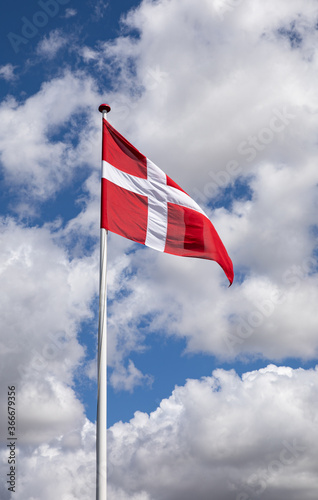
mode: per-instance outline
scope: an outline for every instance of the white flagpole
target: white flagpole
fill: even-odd
[[[101,227],[100,232],[100,279],[99,302],[98,350],[98,373],[97,418],[96,445],[96,500],[107,500],[107,302],[106,285],[107,251],[107,230]],[[107,113],[111,110],[110,106],[106,104],[102,104],[98,109],[102,114],[102,121],[107,118]]]

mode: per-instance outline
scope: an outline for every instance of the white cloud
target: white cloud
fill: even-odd
[[[145,1],[125,18],[123,33],[138,29],[139,38],[124,35],[104,44],[79,50],[84,62],[98,61],[98,69],[117,76],[107,97],[112,107],[111,122],[131,141],[204,205],[239,177],[251,188],[251,199],[234,200],[228,209],[207,209],[233,259],[238,278],[231,289],[217,264],[155,253],[110,234],[109,251],[109,349],[114,387],[128,390],[151,379],[127,360],[133,350],[141,353],[146,336],[154,332],[187,339],[187,351],[201,351],[225,358],[257,356],[278,359],[290,356],[317,358],[317,292],[315,219],[316,209],[317,104],[316,79],[317,4],[314,0],[282,2],[251,0],[200,1],[200,8],[192,1],[163,0],[155,2]],[[70,256],[65,247],[77,236],[96,236],[99,210],[100,116],[96,109],[102,100],[95,79],[86,73],[69,71],[42,85],[41,89],[22,103],[10,96],[0,106],[0,153],[6,185],[18,192],[17,213],[34,215],[33,199],[47,200],[65,186],[83,165],[90,167],[84,187],[83,211],[63,227],[26,228],[11,220],[1,221],[0,266],[5,293],[2,304],[1,366],[3,385],[17,383],[21,412],[21,454],[18,499],[90,498],[94,485],[94,426],[85,420],[84,409],[72,387],[74,376],[86,353],[76,337],[82,321],[91,318],[98,274],[97,251],[87,256],[80,241]],[[317,496],[317,460],[315,415],[317,372],[270,367],[238,378],[233,372],[218,371],[202,381],[193,380],[178,389],[150,416],[138,413],[129,424],[117,423],[110,431],[110,495],[118,500],[194,499],[247,500],[252,492],[270,500],[311,500]],[[56,30],[38,46],[41,53],[53,57],[66,41]],[[5,432],[5,391],[2,387],[0,425]],[[8,81],[14,77],[14,66],[5,65],[0,72]],[[94,362],[83,369],[93,379]],[[2,482],[1,498],[9,498]],[[68,18],[76,14],[74,9],[66,10]],[[1,457],[6,465],[5,451]]]
[[[41,40],[37,46],[36,52],[38,56],[44,57],[48,59],[53,59],[61,48],[65,47],[68,43],[68,38],[64,36],[60,30],[56,29],[51,31],[48,36],[46,36]]]
[[[88,63],[86,62],[94,61],[98,60],[100,56],[98,51],[96,51],[92,49],[89,47],[85,47],[81,50],[81,54],[83,58],[84,62]]]
[[[308,137],[312,135],[317,101],[313,88],[308,82],[312,81],[316,66],[315,60],[308,62],[306,46],[310,45],[315,36],[313,10],[316,4],[309,2],[304,10],[301,3],[294,2],[276,10],[259,2],[242,2],[222,23],[217,15],[213,15],[215,5],[211,2],[201,2],[199,9],[191,2],[144,2],[126,17],[126,26],[141,31],[139,40],[123,36],[104,44],[104,54],[107,71],[116,73],[116,91],[110,98],[113,111],[110,119],[116,125],[154,161],[160,165],[188,191],[194,195],[199,191],[204,195],[204,188],[211,195],[207,185],[212,183],[212,176],[225,169],[230,160],[239,163],[236,174],[228,179],[227,183],[240,175],[254,172],[258,163],[274,159],[280,163],[288,163],[293,168],[306,161],[308,153],[315,155],[314,141],[309,151],[303,147],[304,141],[308,146]],[[286,38],[277,33],[278,27],[291,24],[293,18],[302,29],[303,46],[296,50],[285,44]],[[249,139],[261,135],[260,151],[253,146],[255,157],[245,153]],[[274,118],[277,112],[284,116],[294,116],[286,123]],[[158,80],[152,75],[155,67],[161,76]],[[299,10],[303,13],[297,22]]]
[[[123,36],[103,45],[104,64],[111,62],[116,71],[120,69],[117,87],[109,97],[113,110],[110,118],[113,124],[204,205],[221,188],[231,184],[237,176],[245,178],[254,195],[250,201],[236,201],[229,210],[210,210],[211,218],[232,256],[237,273],[243,270],[247,276],[241,285],[238,278],[232,290],[223,289],[224,281],[214,264],[191,261],[139,251],[118,267],[113,263],[116,279],[109,288],[109,294],[121,294],[110,310],[110,349],[113,367],[133,350],[140,350],[146,332],[137,328],[140,318],[148,314],[150,328],[186,338],[189,350],[209,352],[222,357],[251,353],[276,359],[297,354],[306,358],[316,356],[315,321],[316,279],[311,258],[317,244],[311,227],[315,224],[316,158],[316,92],[311,85],[316,69],[315,58],[308,58],[308,50],[315,37],[313,18],[315,3],[309,2],[298,18],[300,2],[296,1],[275,10],[259,2],[252,7],[247,0],[226,13],[221,22],[213,3],[204,1],[199,11],[191,2],[144,2],[126,17],[126,26],[140,30],[140,39]],[[7,181],[25,186],[29,194],[44,198],[50,196],[70,179],[76,167],[86,163],[99,169],[99,150],[98,112],[84,128],[71,119],[80,101],[87,108],[98,100],[93,81],[82,74],[69,72],[46,84],[21,107],[22,123],[17,134],[14,120],[17,104],[13,99],[3,102],[0,135],[1,157]],[[85,207],[77,218],[69,222],[64,232],[66,239],[76,234],[96,234],[99,185],[97,175],[93,174],[86,183]],[[114,253],[130,248],[131,244],[113,236]],[[291,37],[295,30],[301,34],[303,45],[294,49]],[[70,123],[70,131],[54,142],[51,136]],[[297,271],[294,266],[301,267],[299,283],[295,283]],[[235,172],[227,168],[229,162],[236,163]],[[78,147],[73,146],[74,136],[79,138]],[[97,57],[95,50],[86,57]],[[141,254],[143,265],[141,269],[138,259]]]
[[[71,8],[67,8],[65,12],[65,16],[63,17],[68,18],[73,17],[77,15],[77,13],[76,9]]]
[[[98,273],[98,260],[94,255],[71,259],[61,240],[57,231],[50,232],[49,227],[38,227],[30,228],[19,225],[12,219],[1,219],[0,281],[3,292],[0,305],[1,325],[2,332],[1,337],[0,361],[2,386],[0,392],[0,428],[3,439],[8,435],[7,422],[7,387],[15,386],[16,404],[17,470],[15,495],[17,499],[45,498],[51,500],[58,494],[62,497],[88,499],[95,486],[95,426],[85,419],[84,407],[75,393],[73,386],[76,371],[83,366],[85,359],[85,350],[78,340],[77,335],[83,321],[92,318],[91,304],[97,293]],[[6,482],[9,469],[7,440],[1,453],[1,498],[8,500],[10,497]]]
[[[94,13],[92,17],[95,22],[98,21],[103,18],[105,13],[109,6],[109,2],[107,2],[104,0],[97,0],[95,3],[94,9]]]
[[[109,431],[110,486],[111,498],[142,498],[156,500],[163,497],[168,500],[189,499],[195,498],[205,500],[211,496],[223,499],[247,500],[262,495],[267,499],[297,499],[312,500],[316,495],[318,486],[315,471],[317,465],[318,453],[315,437],[317,433],[313,410],[316,399],[317,370],[295,370],[271,365],[261,370],[244,374],[241,380],[233,371],[216,370],[212,376],[200,380],[189,380],[184,387],[177,387],[170,398],[162,401],[159,408],[149,416],[138,411],[129,423],[117,423]]]
[[[39,499],[54,500],[58,494],[60,498],[88,500],[92,498],[92,491],[95,491],[95,426],[86,420],[77,430],[73,424],[73,431],[60,436],[48,443],[44,443],[33,449],[22,449],[18,457],[17,487],[14,496],[17,500],[30,499]],[[8,491],[3,491],[3,500],[9,500]]]
[[[296,355],[311,358],[317,355],[315,308],[316,298],[316,279],[313,255],[317,242],[311,228],[315,224],[317,175],[314,164],[317,151],[315,136],[317,100],[314,88],[308,84],[315,77],[316,59],[308,57],[308,50],[315,37],[312,10],[316,8],[311,1],[298,19],[299,1],[275,10],[258,3],[252,7],[247,0],[226,11],[221,21],[212,2],[203,2],[200,11],[190,2],[145,2],[126,17],[126,26],[140,30],[140,39],[123,36],[101,46],[104,54],[86,47],[82,50],[86,60],[97,59],[120,71],[115,89],[109,96],[112,109],[111,122],[203,205],[238,177],[245,180],[253,195],[251,200],[235,201],[229,209],[207,210],[231,255],[237,276],[242,269],[246,276],[229,290],[224,289],[224,281],[215,264],[184,260],[140,250],[123,260],[117,260],[116,254],[130,248],[131,244],[111,235],[114,280],[110,275],[109,293],[116,298],[110,309],[110,352],[113,366],[125,373],[124,360],[134,350],[141,350],[147,330],[138,328],[140,318],[146,318],[150,329],[186,338],[188,351],[204,351],[224,358],[252,354],[278,359]],[[24,141],[20,133],[15,141],[9,125],[16,103],[8,100],[3,106],[2,160],[9,182],[23,182],[36,196],[49,197],[73,175],[73,167],[85,163],[99,168],[99,132],[96,112],[88,126],[75,128],[79,143],[75,150],[67,134],[57,142],[51,141],[51,134],[70,121],[78,102],[93,102],[96,97],[93,81],[82,74],[69,74],[44,85],[40,92],[26,101],[23,115],[32,110],[33,122]],[[94,174],[86,182],[85,207],[78,217],[67,224],[63,237],[72,238],[74,233],[96,235],[96,220],[99,209],[99,177]],[[301,34],[303,45],[294,49],[291,37],[295,30]],[[22,145],[23,163],[16,155],[18,141]],[[46,116],[39,111],[46,106],[52,111]]]
[[[245,267],[248,273],[242,281],[238,275],[233,286],[228,290],[226,279],[219,267],[214,263],[192,259],[183,259],[137,247],[136,251],[124,259],[114,257],[125,249],[117,247],[117,239],[110,239],[110,247],[114,246],[113,268],[109,288],[110,297],[116,296],[109,308],[109,331],[111,359],[117,360],[129,355],[130,351],[140,350],[146,336],[158,331],[163,335],[176,336],[187,339],[187,351],[212,353],[225,360],[250,354],[277,360],[290,356],[315,359],[318,351],[316,310],[317,288],[316,260],[312,254],[315,247],[315,239],[308,230],[308,223],[314,223],[310,214],[314,214],[314,189],[309,186],[302,192],[298,181],[300,202],[293,205],[292,220],[289,216],[288,195],[284,212],[283,202],[276,201],[281,210],[276,214],[274,185],[272,191],[273,198],[267,195],[265,176],[270,170],[265,166],[260,172],[260,186],[264,186],[264,192],[254,184],[256,201],[238,204],[233,214],[223,210],[216,211],[212,218],[225,241],[233,240],[233,250],[228,249],[234,260],[234,268],[238,271]],[[292,174],[292,183],[287,183],[288,175],[280,185],[290,190],[294,182]],[[141,322],[145,323],[145,328],[140,327]],[[268,175],[274,182],[275,176]],[[283,168],[281,175],[287,174]]]
[[[32,381],[25,379],[18,383],[17,398],[19,409],[19,444],[32,446],[48,442],[59,436],[73,431],[84,422],[83,407],[72,389],[61,382],[62,377],[52,377],[43,372],[42,377]]]
[[[76,371],[85,361],[85,349],[79,342],[77,336],[82,322],[92,318],[91,304],[97,293],[98,273],[98,262],[94,255],[79,259],[74,257],[71,261],[67,251],[60,245],[57,232],[52,234],[47,228],[28,228],[18,225],[12,219],[2,220],[1,225],[0,277],[2,289],[6,291],[2,296],[0,307],[2,332],[0,361],[2,386],[0,397],[1,401],[1,423],[2,435],[6,435],[6,413],[7,387],[15,384],[19,409],[19,441],[21,445],[39,445],[82,425],[84,418],[84,408],[74,393],[73,384]]]
[[[11,185],[20,186],[20,197],[24,200],[31,202],[33,197],[37,197],[43,200],[53,195],[72,178],[76,170],[86,163],[98,169],[100,165],[99,153],[100,149],[91,146],[90,141],[98,142],[99,132],[97,121],[99,117],[96,108],[100,101],[92,78],[83,73],[66,71],[63,75],[43,84],[39,92],[28,98],[22,104],[11,98],[3,101],[0,107],[0,140],[1,162],[6,181]],[[94,118],[90,118],[83,124],[79,114],[87,111],[94,108]],[[19,126],[17,126],[16,116],[19,112]],[[89,148],[83,152],[83,148],[88,142]],[[62,129],[67,126],[67,131]]]
[[[266,368],[246,373],[241,378],[233,371],[215,370],[211,377],[187,381],[184,387],[176,387],[171,396],[163,400],[157,410],[149,415],[137,411],[129,423],[118,422],[110,428],[108,435],[109,451],[108,478],[109,499],[157,500],[163,496],[168,500],[193,499],[205,500],[212,494],[221,500],[247,500],[262,496],[269,500],[299,499],[314,500],[318,486],[316,472],[318,456],[317,441],[317,428],[315,420],[317,369],[306,370],[270,365]],[[57,494],[84,500],[90,498],[95,484],[95,427],[85,420],[45,442],[31,448],[21,444],[19,456],[19,488],[16,495],[18,500],[25,498],[44,498],[51,500]],[[3,498],[9,500],[2,482]],[[4,451],[2,457],[4,463],[6,456]]]
[[[0,78],[1,78],[7,81],[12,81],[16,79],[16,75],[14,73],[16,66],[14,66],[10,63],[0,67]]]
[[[200,8],[190,2],[144,2],[127,15],[123,28],[139,30],[139,39],[125,35],[102,45],[105,68],[116,73],[116,85],[108,100],[113,108],[109,119],[131,141],[203,205],[216,198],[218,192],[234,183],[237,178],[244,181],[250,189],[251,199],[234,200],[228,209],[207,209],[234,262],[237,278],[231,290],[225,289],[225,282],[215,264],[185,260],[141,250],[130,256],[125,268],[119,269],[114,289],[119,295],[110,309],[110,331],[112,359],[123,359],[132,350],[140,349],[147,331],[138,327],[141,318],[147,318],[149,330],[187,338],[188,351],[205,351],[224,358],[249,355],[281,359],[288,356],[316,358],[318,347],[315,334],[317,327],[315,308],[317,281],[315,251],[318,242],[313,229],[316,223],[317,149],[316,139],[318,102],[313,82],[317,65],[315,56],[317,3],[310,1],[305,6],[298,0],[277,7],[271,2],[223,2],[228,6],[221,20],[217,10],[220,3],[203,1]]]
[[[139,385],[143,385],[147,383],[151,385],[152,379],[148,375],[143,375],[141,371],[137,369],[133,362],[129,360],[127,369],[121,364],[117,367],[115,367],[110,377],[110,382],[115,390],[124,390],[132,392],[135,387]]]

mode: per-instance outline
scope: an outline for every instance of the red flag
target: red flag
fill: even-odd
[[[103,124],[101,223],[101,227],[127,238],[163,252],[181,256],[194,257],[214,260],[222,267],[231,284],[234,278],[233,265],[221,240],[208,217],[195,201],[150,160],[143,155],[104,119]]]

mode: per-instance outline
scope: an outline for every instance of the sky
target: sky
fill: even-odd
[[[97,107],[106,101],[112,108],[107,118],[115,128],[185,190],[207,212],[234,263],[235,280],[232,287],[216,262],[166,255],[108,233],[108,500],[121,500],[317,500],[318,488],[318,318],[317,130],[318,8],[316,0],[197,0],[141,0],[109,1],[39,0],[35,2],[10,1],[3,7],[1,16],[0,87],[0,286],[0,399],[1,471],[0,494],[2,500],[91,500],[95,494],[96,361],[98,316],[101,117]],[[15,493],[8,490],[10,439],[8,428],[8,387],[14,388],[16,406]]]

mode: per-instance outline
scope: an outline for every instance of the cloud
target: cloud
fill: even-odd
[[[110,382],[112,386],[115,390],[124,390],[132,392],[135,387],[139,385],[143,385],[147,383],[151,385],[152,378],[146,375],[143,375],[141,371],[136,368],[133,362],[130,359],[127,368],[120,364],[119,367],[115,367],[111,374],[110,378]]]
[[[191,379],[182,387],[176,387],[171,396],[161,401],[160,406],[150,415],[138,411],[129,423],[118,422],[108,430],[109,457],[108,470],[108,498],[144,500],[164,498],[173,500],[198,498],[204,500],[212,494],[221,500],[247,500],[262,496],[269,500],[290,498],[312,500],[317,492],[316,468],[318,455],[315,417],[317,369],[304,370],[270,365],[266,368],[245,373],[240,377],[233,371],[215,370],[212,375],[199,380]],[[57,491],[84,500],[89,499],[95,483],[95,428],[89,421],[82,421],[48,441],[31,448],[21,444],[19,456],[19,488],[16,495],[18,499],[33,498],[35,489],[39,497],[50,500]],[[4,492],[3,499],[10,497]]]
[[[275,10],[260,3],[241,2],[221,23],[215,12],[216,2],[201,2],[200,10],[189,2],[181,3],[161,1],[155,3],[143,2],[140,7],[131,11],[124,20],[125,34],[102,45],[105,69],[115,76],[115,93],[109,97],[112,107],[111,120],[139,146],[143,148],[147,156],[160,165],[188,191],[203,190],[206,184],[211,181],[210,173],[218,174],[231,161],[236,160],[240,165],[230,182],[239,175],[253,173],[256,165],[265,159],[277,158],[295,167],[308,155],[300,145],[310,131],[317,100],[307,79],[316,66],[308,61],[307,52],[315,35],[315,4],[310,1],[305,11],[299,1]],[[300,27],[304,43],[295,51],[278,33],[279,26],[289,26],[293,19]],[[252,160],[241,152],[249,138],[260,134],[263,141]],[[276,111],[294,116],[288,123],[274,121]],[[269,136],[262,130],[272,123],[276,126]],[[158,81],[152,77],[154,68],[163,76]],[[300,122],[305,128],[303,135],[297,133]],[[129,38],[129,29],[140,34]]]
[[[84,63],[99,62],[93,69],[59,71],[35,93],[22,100],[8,96],[0,105],[0,159],[6,188],[17,197],[11,206],[19,216],[36,216],[36,201],[46,201],[66,188],[80,171],[86,177],[78,200],[83,208],[77,217],[62,224],[58,220],[39,227],[27,227],[10,218],[1,220],[0,268],[4,294],[1,310],[3,332],[0,353],[3,385],[0,396],[2,435],[6,436],[6,384],[17,383],[20,409],[19,491],[16,498],[53,498],[57,494],[87,500],[95,485],[94,425],[86,420],[84,408],[73,386],[78,370],[94,379],[95,362],[86,359],[85,346],[77,339],[82,323],[94,317],[98,263],[96,241],[99,212],[100,118],[97,108],[106,92],[112,109],[110,119],[113,125],[204,206],[234,260],[236,282],[230,290],[220,268],[214,263],[159,254],[113,235],[109,235],[109,354],[113,387],[132,391],[135,385],[152,381],[130,359],[131,352],[143,352],[149,334],[186,339],[186,352],[203,352],[225,359],[270,358],[277,361],[291,355],[311,360],[317,357],[317,230],[316,221],[317,93],[314,84],[316,72],[317,3],[312,0],[279,3],[244,0],[202,1],[199,8],[189,0],[180,1],[143,2],[123,19],[121,35],[111,41],[77,49]],[[277,500],[317,497],[317,462],[315,414],[317,371],[271,367],[238,377],[235,372],[215,371],[212,377],[191,381],[179,388],[151,415],[137,413],[130,423],[118,423],[110,429],[110,496],[119,500],[194,499],[247,500],[256,495]],[[40,54],[53,58],[67,41],[55,30],[37,46]],[[13,79],[15,67],[7,65],[0,70],[3,78]],[[101,89],[105,74],[113,86]],[[0,454],[6,474],[7,450]],[[1,498],[8,499],[6,485],[2,483]],[[96,13],[102,16],[101,4],[96,2]],[[94,238],[88,251],[85,237]],[[66,10],[68,18],[76,14],[74,9]]]
[[[6,419],[4,415],[6,411],[7,387],[15,384],[19,409],[19,441],[21,445],[28,444],[32,446],[48,441],[82,424],[84,417],[84,409],[74,392],[73,385],[76,372],[85,362],[85,347],[79,343],[77,336],[82,324],[93,316],[91,305],[97,293],[98,271],[98,261],[94,254],[85,258],[70,258],[67,251],[58,240],[58,235],[47,228],[30,228],[17,224],[13,219],[1,219],[1,251],[0,266],[1,285],[6,291],[0,305],[3,333],[1,337],[1,377],[3,384],[0,395],[1,403],[1,421],[2,435],[5,435]]]
[[[40,498],[52,500],[58,495],[62,498],[79,498],[83,500],[88,500],[92,497],[92,493],[95,489],[95,426],[87,420],[77,428],[73,420],[73,428],[70,432],[66,432],[50,442],[46,442],[32,449],[20,447],[20,452],[17,458],[17,487],[14,495],[17,500]],[[11,498],[7,488],[3,489],[3,500]]]
[[[56,29],[51,31],[48,36],[46,36],[41,40],[37,46],[36,52],[38,56],[44,57],[48,59],[53,59],[59,51],[68,44],[68,39],[62,34],[61,30]]]
[[[67,8],[65,12],[65,16],[63,17],[68,18],[73,17],[77,15],[77,13],[76,9],[71,8]]]
[[[84,47],[81,52],[84,62],[97,61],[98,61],[99,57],[99,52],[92,49],[88,47]]]
[[[15,386],[16,404],[17,465],[16,498],[53,498],[56,492],[83,499],[89,498],[95,485],[95,426],[86,419],[83,405],[74,390],[74,379],[78,370],[85,365],[85,347],[77,340],[82,323],[93,317],[92,302],[97,293],[98,273],[98,260],[94,253],[84,258],[71,258],[58,233],[49,226],[41,227],[26,227],[9,218],[2,218],[0,228],[1,235],[0,268],[1,287],[7,291],[2,297],[0,312],[2,320],[1,350],[0,359],[2,386],[0,391],[1,413],[0,426],[3,439],[8,435],[7,423],[7,387]],[[6,442],[1,453],[1,499],[10,499],[6,481],[9,469]]]
[[[110,464],[109,485],[112,498],[142,498],[155,500],[164,497],[168,500],[189,499],[195,498],[204,500],[212,495],[221,500],[246,500],[263,495],[267,499],[301,498],[312,500],[317,490],[317,480],[314,472],[317,464],[317,448],[314,437],[317,432],[313,417],[313,406],[316,399],[317,370],[303,370],[271,365],[266,368],[244,374],[241,379],[234,371],[216,370],[211,377],[206,377],[200,380],[188,380],[184,387],[176,387],[170,398],[162,401],[159,408],[149,415],[137,412],[129,423],[116,423],[109,431],[109,458]]]
[[[315,307],[317,282],[316,188],[318,180],[315,165],[316,154],[317,97],[311,83],[317,66],[312,52],[316,35],[317,4],[310,1],[306,7],[298,0],[274,9],[272,3],[224,2],[222,20],[218,13],[219,2],[203,2],[199,10],[190,2],[143,2],[123,19],[123,33],[118,38],[100,45],[100,64],[117,76],[109,99],[112,109],[110,120],[127,138],[163,169],[205,208],[224,242],[234,262],[236,282],[228,291],[216,266],[211,263],[181,260],[138,248],[122,269],[117,268],[113,292],[117,295],[109,310],[112,360],[124,359],[131,351],[141,349],[147,334],[154,331],[187,339],[187,351],[212,353],[223,359],[253,356],[279,360],[292,355],[314,360],[317,355]],[[139,328],[143,321],[148,327]]]
[[[145,337],[154,331],[187,339],[187,351],[211,353],[223,359],[253,355],[277,360],[296,355],[307,359],[314,358],[317,354],[315,309],[316,291],[315,234],[316,192],[317,176],[315,166],[316,94],[309,85],[315,70],[315,63],[308,52],[315,35],[312,13],[316,6],[312,3],[298,15],[300,3],[296,1],[275,11],[260,3],[252,10],[247,0],[229,8],[221,21],[216,11],[216,3],[204,2],[199,12],[189,1],[178,4],[170,2],[143,3],[127,15],[123,22],[126,33],[110,42],[82,49],[86,60],[99,60],[99,70],[108,67],[116,72],[116,82],[109,96],[112,107],[111,122],[205,207],[233,259],[237,278],[233,289],[226,290],[217,266],[211,263],[180,260],[139,248],[124,259],[118,259],[115,253],[130,251],[132,244],[111,235],[114,261],[109,293],[116,299],[110,306],[110,347],[112,366],[126,374],[125,364],[131,352],[142,350]],[[22,106],[22,123],[18,132],[11,127],[18,103],[10,98],[2,104],[1,158],[7,182],[25,188],[25,199],[16,204],[18,212],[24,211],[30,196],[44,199],[54,196],[85,163],[92,169],[85,183],[84,208],[78,216],[67,223],[63,233],[64,241],[74,241],[76,235],[96,235],[96,220],[98,216],[99,114],[79,124],[72,117],[80,102],[85,113],[99,98],[94,79],[86,74],[67,71],[64,75],[44,84],[39,92],[26,100]],[[231,201],[226,208],[211,208],[228,189]],[[248,187],[249,196],[237,196],[234,184],[238,180]],[[300,33],[302,42],[295,47],[287,34]],[[129,29],[139,31],[139,38],[129,36]],[[144,321],[148,328],[140,328],[140,321]],[[23,150],[23,162],[18,152]]]
[[[98,21],[103,18],[106,11],[109,7],[109,2],[105,2],[104,0],[97,0],[95,3],[94,9],[94,13],[92,17],[93,21],[97,22]]]
[[[29,97],[23,102],[19,102],[12,97],[2,101],[0,108],[1,123],[0,128],[0,142],[1,164],[6,182],[12,186],[20,186],[20,199],[31,202],[33,198],[43,200],[53,196],[59,189],[70,181],[76,170],[89,161],[90,165],[94,168],[99,168],[100,162],[97,148],[92,148],[91,143],[85,153],[84,149],[94,130],[94,142],[98,141],[97,119],[88,119],[85,123],[85,128],[78,119],[80,112],[85,114],[93,106],[95,111],[96,103],[100,102],[93,79],[84,73],[66,71],[63,75],[43,84],[39,92]],[[18,128],[15,118],[18,109],[20,118]],[[83,142],[79,139],[82,133]]]
[[[16,66],[14,66],[10,63],[0,67],[0,78],[1,78],[9,82],[14,80],[17,78],[15,74],[14,73],[15,68],[16,70]]]
[[[249,356],[279,360],[292,356],[315,360],[318,348],[316,336],[317,264],[314,253],[317,243],[315,233],[310,230],[315,218],[315,188],[312,180],[315,170],[311,167],[302,171],[302,180],[289,169],[264,165],[252,182],[254,197],[252,201],[234,203],[232,212],[220,209],[211,212],[211,217],[225,242],[233,240],[229,252],[233,259],[237,275],[234,285],[229,290],[222,272],[215,263],[191,259],[181,259],[138,247],[124,259],[115,256],[109,288],[110,297],[116,297],[109,305],[109,328],[111,359],[126,357],[130,351],[140,350],[148,335],[155,333],[187,339],[187,352],[203,352],[215,355],[222,359],[245,358]],[[245,275],[240,279],[240,269],[245,269]],[[112,239],[110,245],[117,245],[117,239]]]

